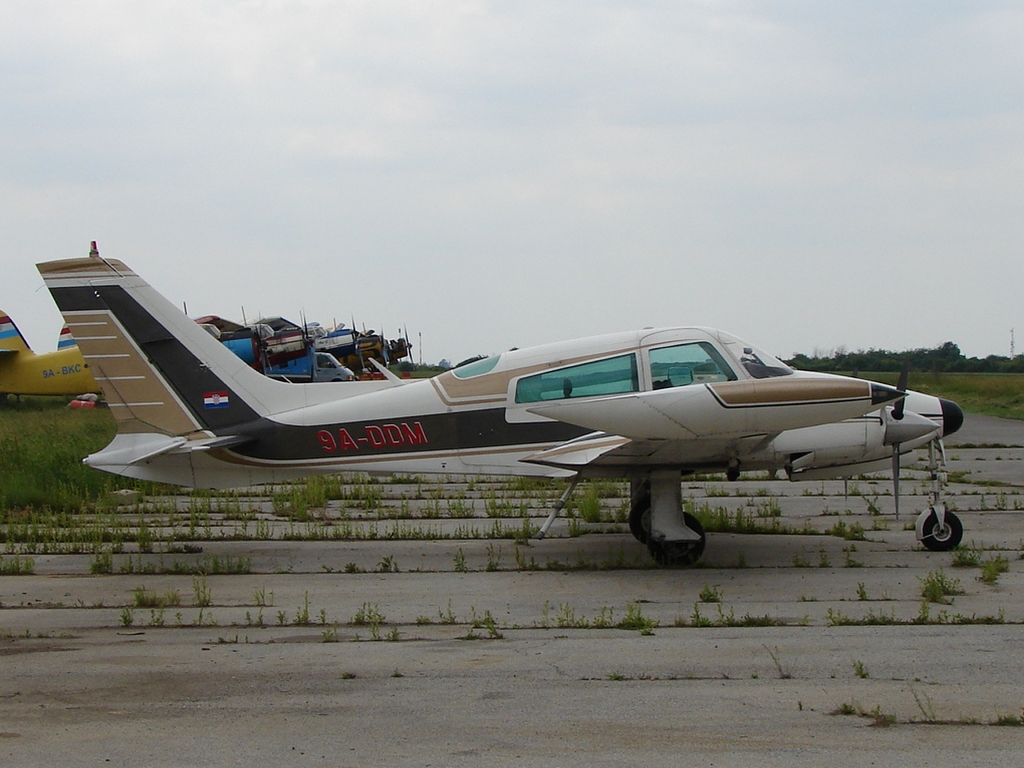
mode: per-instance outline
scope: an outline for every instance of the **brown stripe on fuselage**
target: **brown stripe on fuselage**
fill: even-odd
[[[870,383],[860,380],[788,378],[790,377],[714,383],[706,385],[725,407],[744,407],[844,400],[871,399]]]

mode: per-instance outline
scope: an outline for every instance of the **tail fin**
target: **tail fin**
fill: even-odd
[[[31,352],[31,350],[13,321],[6,313],[0,311],[0,352]]]
[[[57,349],[62,350],[71,347],[77,346],[77,343],[69,328],[65,325],[62,329],[58,340]]]
[[[39,263],[38,268],[119,424],[119,433],[151,433],[195,439],[237,434],[240,427],[269,414],[271,401],[282,410],[307,403],[289,385],[271,381],[251,369],[152,288],[144,280],[120,262],[96,257]]]
[[[241,456],[232,448],[276,442],[274,415],[379,389],[371,383],[293,385],[271,380],[259,374],[171,304],[122,262],[100,258],[95,248],[89,258],[42,263],[37,266],[117,420],[118,433],[107,447],[83,460],[87,465],[121,475],[194,487],[230,487],[288,480],[309,472],[302,466],[276,468]]]

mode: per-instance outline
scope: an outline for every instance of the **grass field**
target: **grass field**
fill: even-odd
[[[910,373],[908,385],[910,389],[949,399],[958,403],[966,412],[1011,419],[1024,420],[1024,375],[1014,374],[930,373]],[[860,373],[861,378],[895,385],[899,375],[894,373]]]
[[[69,410],[62,398],[23,398],[21,402],[0,406],[0,509],[38,508],[44,506],[61,511],[75,511],[89,506],[102,496],[115,489],[136,487],[136,482],[88,468],[81,463],[82,458],[107,444],[116,432],[114,420],[106,409],[86,410]]]

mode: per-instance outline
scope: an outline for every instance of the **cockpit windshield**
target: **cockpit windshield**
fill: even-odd
[[[774,356],[748,344],[740,339],[721,333],[721,339],[728,350],[741,364],[746,371],[752,378],[759,379],[787,376],[793,374],[793,369]]]

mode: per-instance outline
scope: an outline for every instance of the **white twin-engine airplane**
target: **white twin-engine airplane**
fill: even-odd
[[[930,550],[952,549],[962,538],[961,522],[942,505],[941,437],[960,428],[963,411],[951,401],[852,378],[798,371],[727,333],[707,328],[667,328],[618,333],[510,351],[423,380],[296,384],[277,382],[255,372],[122,263],[96,256],[37,265],[117,420],[118,433],[106,448],[83,459],[88,466],[121,475],[191,487],[221,488],[284,481],[312,474],[353,471],[570,477],[575,478],[539,532],[543,536],[580,478],[626,478],[632,486],[630,529],[660,563],[690,564],[702,555],[706,538],[700,522],[682,509],[681,478],[691,473],[724,471],[731,480],[742,470],[785,470],[792,479],[842,477],[894,467],[898,479],[899,455],[929,443],[935,487],[929,508],[918,517],[917,537]]]

